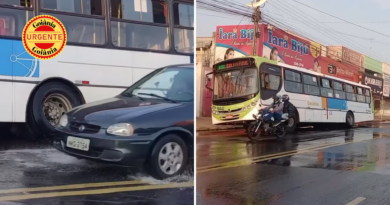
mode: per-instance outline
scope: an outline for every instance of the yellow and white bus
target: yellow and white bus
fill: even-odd
[[[227,60],[214,65],[212,73],[208,74],[207,78],[213,77],[213,88],[208,88],[213,90],[212,113],[212,123],[216,125],[221,124],[234,124],[241,123],[245,125],[254,120],[252,115],[257,114],[258,110],[273,103],[272,97],[279,95],[288,94],[291,102],[296,106],[296,117],[289,122],[288,129],[294,131],[298,123],[345,123],[348,127],[352,127],[356,122],[373,121],[373,107],[371,91],[370,87],[330,76],[318,73],[302,68],[285,64],[259,57],[253,57],[252,56]]]

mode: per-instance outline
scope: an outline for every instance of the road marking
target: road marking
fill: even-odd
[[[9,196],[0,197],[0,202],[9,201],[16,201],[32,199],[45,198],[60,197],[69,196],[92,195],[106,194],[122,192],[139,191],[150,190],[163,189],[174,188],[178,188],[193,187],[195,183],[191,182],[186,182],[188,183],[169,184],[155,185],[150,185],[130,187],[109,188],[105,189],[86,190],[78,191],[53,192],[46,193],[30,194],[21,195]]]
[[[237,163],[231,163],[231,165],[229,165],[218,167],[200,170],[201,171],[197,171],[197,175],[198,174],[215,170],[230,168],[237,167],[245,165],[247,165],[258,162],[262,162],[265,161],[279,158],[284,157],[301,154],[308,152],[314,151],[337,146],[344,145],[361,142],[371,140],[373,139],[365,139],[363,140],[356,141],[352,142],[338,143],[332,145],[324,146],[313,149],[305,150],[303,149],[298,151],[294,151],[294,153],[290,153],[281,155],[274,156],[266,158],[256,159],[251,158],[252,160],[247,159],[246,161],[239,160],[241,161]],[[377,139],[379,138],[374,138]]]
[[[76,189],[93,188],[97,187],[116,186],[123,185],[142,184],[146,184],[146,182],[138,181],[121,181],[117,182],[107,182],[97,183],[77,184],[66,185],[54,186],[43,187],[25,188],[14,189],[4,190],[0,190],[0,194],[18,193],[21,192],[28,192],[49,191],[57,190]]]
[[[227,166],[232,164],[241,163],[246,164],[254,160],[271,157],[275,156],[279,156],[284,154],[288,154],[292,153],[292,154],[296,153],[300,151],[309,150],[315,150],[319,148],[326,147],[332,145],[340,145],[344,143],[331,143],[327,144],[318,146],[314,146],[301,149],[294,150],[283,152],[273,154],[265,155],[260,156],[256,157],[247,158],[233,161],[222,163],[210,165],[205,166],[197,168],[197,171],[201,171],[207,169],[219,167],[223,166]]]
[[[357,198],[345,205],[356,205],[365,200],[367,198],[361,197],[357,197]]]

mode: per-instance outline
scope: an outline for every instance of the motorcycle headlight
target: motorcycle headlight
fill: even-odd
[[[107,133],[112,135],[121,136],[130,136],[134,133],[134,129],[132,125],[128,123],[117,123],[119,124],[114,124],[108,127],[107,129]]]
[[[66,127],[68,124],[68,117],[65,113],[60,119],[59,124],[60,127]]]

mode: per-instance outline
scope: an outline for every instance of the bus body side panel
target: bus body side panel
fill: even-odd
[[[14,58],[11,59],[10,57],[13,53],[13,40],[0,39],[0,48],[1,46],[0,53],[0,98],[1,96],[0,105],[0,122],[7,122],[12,121],[13,102],[13,85],[11,81],[12,79],[13,66],[11,60],[14,60]]]
[[[39,82],[49,78],[56,77],[64,78],[77,85],[82,93],[87,103],[115,96],[147,74],[158,68],[169,65],[176,64],[188,64],[190,61],[190,57],[177,55],[156,53],[96,48],[72,46],[67,45],[62,53],[53,59],[39,61],[39,69],[34,77],[14,76],[14,91],[15,98],[14,103],[13,114],[14,118],[0,118],[0,121],[15,122],[25,122],[27,102],[29,96],[36,84],[26,83],[21,81],[32,81]],[[89,81],[89,85],[83,85],[80,81]],[[9,109],[11,105],[3,106],[5,110]],[[1,89],[2,91],[7,89]]]

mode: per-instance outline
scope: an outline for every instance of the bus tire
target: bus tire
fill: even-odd
[[[53,134],[55,130],[54,126],[58,124],[59,120],[64,113],[69,112],[73,108],[83,104],[78,94],[73,89],[66,85],[60,82],[48,82],[37,89],[30,102],[29,112],[27,114],[27,124],[31,133],[34,138],[40,138],[44,136],[49,137]]]
[[[298,112],[299,111],[295,110],[295,115],[291,118],[289,118],[289,122],[287,124],[286,129],[288,133],[292,133],[295,132],[298,122]]]
[[[350,111],[348,111],[346,115],[346,127],[348,128],[352,128],[354,125],[355,121],[353,113]]]

